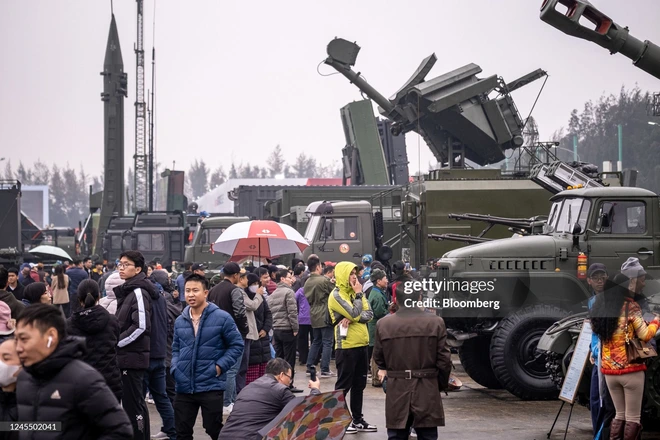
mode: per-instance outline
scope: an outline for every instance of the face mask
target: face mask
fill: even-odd
[[[253,293],[257,293],[258,287],[258,285],[251,285],[253,286],[249,286],[249,291]]]
[[[0,362],[0,386],[3,387],[9,386],[17,381],[17,379],[14,375],[20,368],[20,366],[13,365],[9,365],[1,361]]]

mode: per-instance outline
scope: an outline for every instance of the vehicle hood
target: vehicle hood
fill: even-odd
[[[467,246],[453,250],[445,254],[442,258],[465,258],[472,257],[479,258],[483,257],[502,258],[510,257],[521,258],[527,257],[546,258],[555,258],[557,243],[555,237],[548,235],[535,235],[533,236],[517,237],[494,240],[489,242],[480,243]]]

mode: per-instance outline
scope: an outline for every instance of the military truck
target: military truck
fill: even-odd
[[[233,224],[251,220],[247,217],[223,216],[218,216],[214,217],[209,217],[198,222],[197,227],[194,233],[191,243],[186,247],[183,261],[206,264],[211,271],[216,270],[229,260],[229,256],[218,252],[211,252],[211,246],[226,229]]]
[[[555,398],[557,391],[543,362],[536,354],[536,346],[542,334],[551,324],[572,312],[584,311],[589,295],[584,274],[578,276],[578,256],[583,253],[588,259],[587,264],[598,262],[605,264],[609,271],[616,272],[628,257],[636,256],[649,271],[658,267],[660,256],[660,212],[657,194],[644,189],[627,187],[601,187],[566,190],[552,196],[545,234],[505,239],[471,245],[447,252],[440,260],[437,281],[444,281],[442,288],[435,292],[441,314],[447,323],[453,344],[458,347],[461,361],[467,373],[478,383],[491,388],[503,387],[522,399]],[[472,293],[454,289],[455,285],[483,286],[486,282],[489,288]]]
[[[130,249],[131,243],[131,229],[135,221],[134,217],[123,217],[115,216],[110,219],[108,228],[103,236],[102,255],[102,259],[106,261],[115,261],[123,251],[125,249]],[[122,242],[126,239],[126,243]]]
[[[139,250],[144,256],[146,261],[154,261],[159,262],[166,268],[171,267],[172,261],[182,261],[187,243],[187,227],[184,213],[180,211],[166,212],[156,212],[138,211],[135,215],[133,224],[130,230],[123,234],[122,245],[123,250]]]

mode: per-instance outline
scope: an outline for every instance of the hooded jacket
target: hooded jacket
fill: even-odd
[[[190,394],[212,391],[225,390],[227,373],[242,355],[244,346],[243,339],[230,315],[212,303],[208,303],[207,307],[203,310],[196,335],[190,315],[190,306],[186,306],[181,315],[177,319],[175,325],[172,352],[171,374],[175,380],[177,393]],[[217,377],[216,364],[221,370],[221,375]]]
[[[105,284],[106,292],[106,297],[99,299],[99,304],[105,308],[111,314],[116,314],[117,306],[117,299],[114,292],[114,288],[123,284],[125,282],[120,277],[119,272],[113,272],[106,280]]]
[[[11,293],[5,290],[0,290],[0,301],[4,301],[9,307],[11,311],[11,318],[16,320],[20,313],[26,306]]]
[[[140,272],[120,286],[115,287],[114,292],[117,298],[117,309],[116,313],[120,326],[120,335],[118,343],[117,357],[120,369],[147,369],[149,365],[151,343],[150,339],[151,327],[151,299],[153,295],[158,295],[153,286],[144,273]]]
[[[128,417],[98,371],[80,359],[84,354],[85,342],[83,338],[69,337],[60,342],[54,352],[47,358],[22,370],[18,375],[17,386],[18,419],[25,421],[62,422],[61,432],[43,432],[27,431],[21,433],[21,439],[37,439],[41,440],[56,439],[94,439],[103,440],[132,438],[132,428]]]
[[[73,314],[67,321],[67,331],[69,335],[84,337],[86,341],[86,353],[81,359],[93,367],[103,375],[108,386],[120,402],[122,398],[122,385],[119,367],[117,361],[117,344],[119,337],[119,323],[116,316],[112,315],[100,305],[96,305]]]
[[[356,295],[349,281],[351,270],[358,268],[354,263],[348,262],[341,262],[336,265],[335,270],[336,287],[331,294],[328,301],[328,306],[333,325],[346,318],[351,322],[348,327],[347,337],[341,337],[340,332],[340,325],[335,325],[334,329],[336,344],[336,349],[345,349],[368,346],[369,344],[369,335],[367,327],[367,323],[373,318],[373,313],[366,298],[361,293]]]

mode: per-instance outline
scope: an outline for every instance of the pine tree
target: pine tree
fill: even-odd
[[[278,144],[271,153],[268,158],[268,162],[270,174],[270,177],[273,178],[281,174],[285,171],[285,160],[280,145]]]
[[[193,198],[196,199],[205,194],[208,190],[208,184],[209,170],[205,164],[204,160],[199,161],[195,160],[196,161],[192,164],[188,174],[190,182],[192,193]]]

